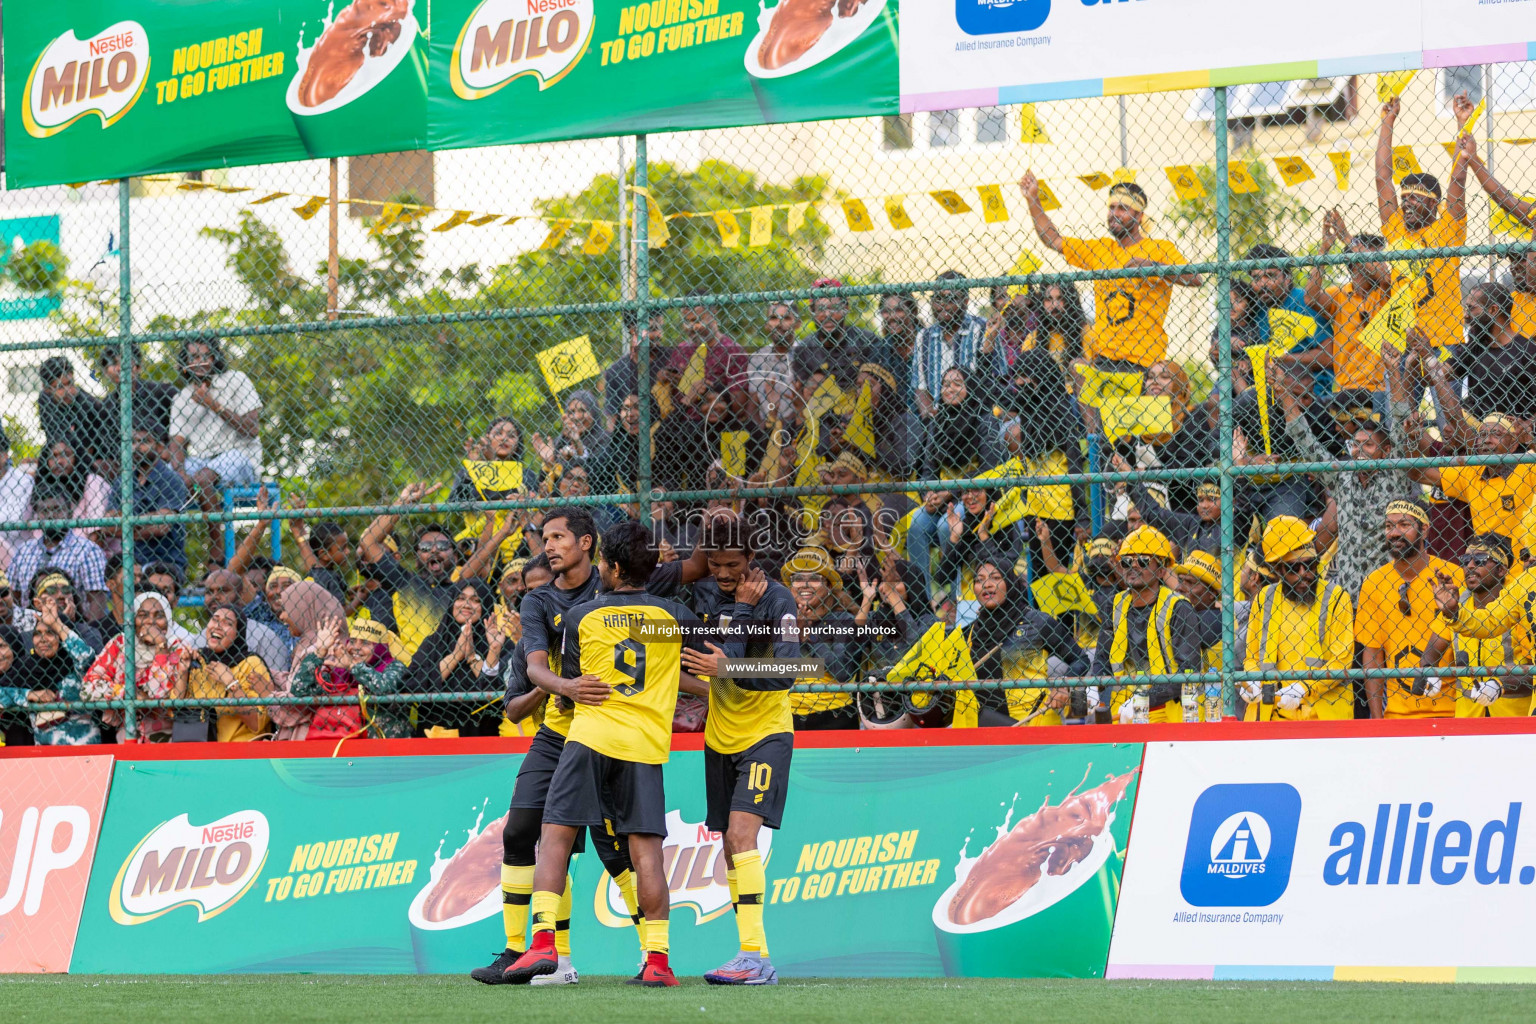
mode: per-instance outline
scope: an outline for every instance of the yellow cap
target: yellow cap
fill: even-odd
[[[796,573],[814,573],[821,576],[833,590],[842,589],[842,581],[828,552],[819,547],[809,547],[802,549],[783,565],[781,572],[782,580],[787,586]]]
[[[1161,559],[1165,562],[1172,562],[1174,557],[1173,546],[1166,536],[1155,528],[1148,526],[1142,526],[1133,531],[1121,542],[1119,556],[1138,555],[1150,555]]]
[[[1262,548],[1265,561],[1272,565],[1282,562],[1315,558],[1317,554],[1313,543],[1316,535],[1303,520],[1292,516],[1278,516],[1265,524],[1262,541]]]
[[[1184,562],[1174,566],[1175,573],[1199,580],[1218,592],[1221,590],[1220,578],[1221,562],[1213,555],[1205,551],[1196,549],[1188,553]]]

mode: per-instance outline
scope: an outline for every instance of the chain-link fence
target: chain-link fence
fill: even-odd
[[[1531,423],[1536,417],[1536,205],[1536,64],[1504,64],[852,120],[260,167],[3,193],[6,470],[0,484],[9,591],[0,608],[0,689],[8,743],[84,743],[120,736],[209,739],[520,733],[540,722],[560,662],[563,598],[594,585],[577,533],[645,523],[663,564],[654,587],[717,625],[791,602],[795,629],[766,630],[727,653],[816,661],[790,694],[797,728],[1528,714],[1531,701]],[[705,702],[684,695],[675,726],[699,729]]]

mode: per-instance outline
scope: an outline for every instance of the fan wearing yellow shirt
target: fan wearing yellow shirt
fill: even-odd
[[[1411,173],[1402,177],[1400,189],[1394,185],[1393,130],[1401,108],[1400,98],[1394,97],[1385,103],[1375,159],[1375,179],[1379,214],[1384,236],[1392,250],[1423,249],[1465,245],[1466,241],[1465,193],[1468,161],[1456,159],[1442,208],[1440,182],[1430,173]],[[1414,290],[1417,304],[1417,326],[1436,347],[1448,348],[1461,343],[1464,316],[1461,298],[1459,257],[1392,262],[1394,290],[1407,282]],[[1471,104],[1455,104],[1458,130],[1472,113]]]
[[[1386,262],[1353,263],[1348,266],[1348,281],[1342,286],[1324,287],[1324,267],[1315,265],[1310,272],[1304,294],[1305,303],[1323,314],[1332,324],[1331,364],[1334,372],[1333,390],[1337,392],[1356,390],[1384,391],[1382,357],[1358,340],[1359,332],[1385,304],[1390,292],[1392,271]],[[1342,243],[1344,250],[1353,254],[1384,251],[1387,242],[1380,234],[1350,234],[1340,212],[1336,209],[1325,214],[1319,252],[1325,255],[1331,252],[1335,244]]]
[[[1095,320],[1083,338],[1083,354],[1109,372],[1149,366],[1166,357],[1168,342],[1165,323],[1173,285],[1198,288],[1203,280],[1197,273],[1095,281]],[[1039,181],[1028,171],[1019,183],[1028,205],[1034,228],[1042,244],[1063,255],[1070,266],[1090,270],[1116,270],[1178,265],[1189,261],[1170,241],[1148,238],[1142,230],[1148,200],[1143,188],[1126,181],[1111,186],[1108,194],[1107,237],[1084,239],[1062,236],[1041,205]]]
[[[1474,533],[1496,533],[1510,540],[1514,538],[1536,491],[1536,464],[1506,464],[1475,467],[1456,466],[1410,470],[1410,476],[1418,482],[1439,488],[1447,497],[1463,501],[1469,505]],[[1518,422],[1501,413],[1493,413],[1483,419],[1478,428],[1473,448],[1474,455],[1511,455],[1520,450],[1521,431]]]
[[[1279,581],[1262,588],[1253,599],[1248,616],[1244,669],[1251,672],[1282,672],[1308,670],[1343,672],[1352,666],[1355,636],[1350,595],[1339,586],[1319,581],[1315,534],[1302,519],[1290,516],[1276,516],[1267,522],[1260,542],[1266,566]],[[1353,719],[1352,685],[1345,679],[1316,678],[1305,680],[1247,680],[1239,684],[1239,694],[1247,705],[1244,716],[1247,721]]]
[[[1449,650],[1456,666],[1463,668],[1497,668],[1530,664],[1532,648],[1529,626],[1522,621],[1496,638],[1480,639],[1455,633],[1434,635],[1427,644],[1420,663],[1422,667],[1438,667]],[[1426,678],[1426,693],[1448,684],[1457,694],[1456,717],[1510,717],[1529,716],[1531,708],[1531,676],[1488,675],[1475,677]],[[1474,536],[1460,560],[1467,590],[1460,597],[1476,608],[1486,608],[1498,599],[1504,588],[1511,560],[1508,540],[1494,533]]]
[[[1420,665],[1432,637],[1446,633],[1446,625],[1437,615],[1437,579],[1446,578],[1459,592],[1465,585],[1460,567],[1428,554],[1423,544],[1429,525],[1428,511],[1416,500],[1397,500],[1387,505],[1384,528],[1388,552],[1393,560],[1368,575],[1362,587],[1355,631],[1357,639],[1364,647],[1362,666],[1368,670]],[[1366,692],[1372,718],[1409,718],[1454,717],[1456,708],[1455,692],[1428,684],[1423,678],[1366,678]],[[1448,664],[1448,651],[1439,664]]]
[[[704,684],[681,670],[680,652],[684,643],[697,648],[698,641],[680,632],[696,623],[691,613],[676,601],[647,594],[644,588],[659,561],[646,526],[629,520],[612,528],[602,537],[600,568],[603,593],[570,609],[564,620],[562,669],[574,664],[581,674],[570,681],[575,705],[569,731],[545,799],[532,898],[533,936],[528,951],[505,970],[508,983],[523,984],[556,970],[555,926],[561,893],[566,886],[572,848],[583,827],[601,827],[625,841],[633,868],[640,911],[645,920],[646,963],[632,982],[645,987],[672,987],[678,983],[668,963],[668,894],[661,847],[667,831],[662,767],[669,758],[672,721],[680,686],[701,692]]]

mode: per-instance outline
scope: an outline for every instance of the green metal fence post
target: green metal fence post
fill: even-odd
[[[135,646],[133,639],[132,605],[134,598],[133,458],[132,415],[133,360],[132,285],[130,247],[130,181],[125,177],[118,182],[119,228],[119,332],[117,341],[120,373],[118,392],[120,525],[122,536],[123,615],[125,689],[124,732],[131,739],[137,736]]]
[[[638,462],[636,484],[638,507],[641,523],[649,523],[651,499],[651,478],[650,345],[647,328],[647,301],[649,297],[648,220],[649,214],[647,136],[639,133],[636,138],[635,184],[637,189],[634,202],[635,274],[636,286],[634,311],[638,347],[637,358],[637,392],[639,396],[639,419]]]
[[[1234,526],[1234,486],[1231,455],[1233,435],[1230,285],[1230,188],[1226,171],[1228,159],[1227,87],[1216,87],[1214,109],[1215,154],[1217,294],[1216,298],[1218,353],[1217,382],[1219,401],[1219,479],[1221,508],[1222,700],[1225,713],[1235,713],[1235,689],[1233,681],[1236,645],[1235,618],[1235,591],[1237,579],[1233,563]]]

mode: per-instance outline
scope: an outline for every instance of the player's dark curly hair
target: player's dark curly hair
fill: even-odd
[[[740,552],[750,556],[753,552],[751,530],[740,517],[717,515],[707,521],[703,543],[707,551]]]
[[[597,555],[599,536],[597,529],[589,509],[581,506],[555,506],[544,512],[543,523],[547,524],[557,519],[565,520],[568,530],[579,540],[583,537],[590,537],[592,541],[589,554],[595,559]]]
[[[637,521],[627,521],[615,525],[604,534],[602,540],[603,560],[615,567],[622,582],[634,586],[643,586],[649,579],[659,560],[659,551],[651,542],[649,531]]]

